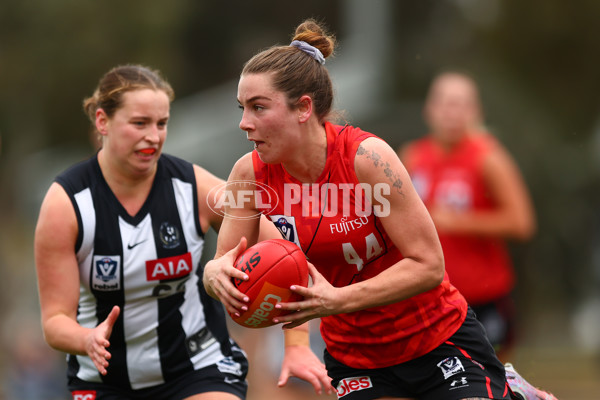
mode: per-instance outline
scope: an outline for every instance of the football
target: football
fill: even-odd
[[[274,325],[272,318],[284,315],[289,311],[275,309],[275,304],[282,302],[291,302],[301,300],[302,296],[292,292],[289,287],[293,285],[307,286],[309,277],[307,262],[305,255],[299,247],[293,243],[282,239],[272,239],[260,242],[244,251],[236,260],[235,267],[246,273],[250,277],[247,281],[232,279],[233,284],[250,299],[247,305],[249,309],[238,317],[230,313],[231,318],[240,325],[249,328],[262,328]]]

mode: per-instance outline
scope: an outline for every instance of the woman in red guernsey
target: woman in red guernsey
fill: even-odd
[[[386,399],[509,399],[511,395],[503,367],[464,298],[450,283],[444,269],[442,249],[429,213],[411,184],[410,177],[393,149],[381,139],[356,127],[332,124],[333,89],[324,60],[333,53],[335,42],[315,20],[306,20],[297,27],[290,45],[272,47],[257,54],[246,63],[240,77],[237,96],[242,112],[240,127],[254,145],[254,150],[239,159],[229,177],[230,199],[245,199],[239,203],[229,202],[219,236],[216,257],[205,266],[203,281],[208,293],[222,301],[228,311],[239,314],[247,309],[247,298],[232,285],[231,278],[248,279],[247,275],[233,267],[234,260],[247,246],[255,243],[259,232],[258,215],[265,214],[279,228],[283,237],[299,245],[307,256],[312,283],[309,287],[292,286],[293,290],[304,297],[303,301],[277,304],[292,313],[273,320],[288,330],[315,318],[321,318],[321,333],[326,344],[325,363],[338,397],[349,400]],[[295,341],[287,336],[283,370],[300,361],[294,352]],[[265,187],[271,196],[263,196]]]
[[[506,241],[510,239],[528,240],[535,232],[535,216],[527,188],[516,164],[501,144],[482,127],[482,113],[476,84],[468,75],[455,72],[446,72],[437,76],[431,85],[424,111],[425,118],[431,133],[406,145],[400,152],[400,156],[412,178],[414,186],[427,207],[435,223],[443,249],[446,269],[452,283],[464,296],[485,328],[489,339],[501,360],[507,359],[513,343],[515,316],[511,295],[516,280]]]

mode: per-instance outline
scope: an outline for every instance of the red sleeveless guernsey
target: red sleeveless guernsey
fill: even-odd
[[[495,205],[485,185],[482,170],[483,159],[498,145],[496,139],[488,133],[476,132],[468,135],[449,152],[445,152],[431,137],[425,137],[414,142],[408,149],[405,165],[411,175],[415,187],[428,209],[440,205],[461,211],[491,210]],[[514,286],[515,277],[513,268],[504,239],[485,236],[446,234],[440,231],[439,235],[444,253],[446,269],[453,285],[457,287],[471,305],[483,304],[508,294]]]
[[[361,213],[366,203],[364,192],[354,190],[358,182],[354,168],[354,160],[359,144],[367,138],[377,136],[350,126],[343,127],[326,123],[327,141],[327,161],[323,172],[315,183],[304,185],[286,172],[280,164],[264,164],[254,150],[253,159],[256,181],[277,193],[278,201],[262,210],[275,224],[286,238],[300,246],[308,258],[333,286],[341,287],[371,278],[400,260],[402,256],[385,232],[380,221],[372,212]],[[331,355],[340,362],[356,368],[380,368],[409,361],[427,353],[440,345],[456,331],[465,319],[467,307],[465,299],[449,282],[446,274],[443,282],[436,288],[403,301],[350,313],[322,317],[321,333]]]

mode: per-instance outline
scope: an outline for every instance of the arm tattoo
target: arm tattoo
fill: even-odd
[[[379,167],[380,165],[383,169],[385,174],[392,183],[392,187],[396,189],[397,193],[403,196],[405,195],[401,190],[403,183],[398,174],[392,170],[391,165],[387,162],[383,162],[381,156],[374,151],[368,151],[360,144],[357,153],[358,156],[365,155],[368,159],[372,160],[375,167]]]

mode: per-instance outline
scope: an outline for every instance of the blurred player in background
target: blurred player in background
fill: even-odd
[[[249,218],[259,212],[266,214],[288,239],[299,245],[307,256],[313,284],[309,287],[291,287],[305,300],[275,306],[293,313],[276,319],[286,330],[320,316],[322,335],[326,344],[325,363],[338,397],[347,400],[393,399],[510,399],[511,395],[504,368],[462,295],[450,283],[444,270],[443,253],[433,222],[395,151],[381,139],[356,127],[332,124],[333,87],[324,62],[334,51],[335,41],[316,20],[306,20],[297,27],[290,45],[274,46],[255,55],[244,66],[238,85],[238,100],[243,111],[240,127],[254,144],[254,150],[238,160],[229,177],[231,182],[247,181],[243,189],[266,185],[278,194],[280,201],[275,204],[247,201],[240,207],[228,207],[219,236],[215,259],[206,264],[203,279],[208,293],[222,301],[229,312],[238,314],[247,309],[247,298],[232,285],[231,278],[248,279],[244,273],[232,266],[237,255],[255,242],[260,231],[258,219]]]
[[[501,360],[509,360],[515,333],[515,311],[511,294],[515,284],[515,274],[506,243],[507,239],[528,240],[535,233],[536,225],[531,199],[518,167],[506,150],[484,127],[478,89],[473,79],[463,73],[447,72],[439,75],[432,81],[424,109],[424,116],[431,132],[427,136],[407,144],[398,152],[411,177],[414,186],[430,212],[438,232],[444,253],[445,265],[451,282],[464,296],[485,328],[489,339]]]
[[[70,168],[58,176],[48,191],[42,205],[35,234],[35,255],[44,335],[49,345],[68,354],[68,386],[74,397],[93,394],[95,399],[216,399],[223,400],[244,399],[247,391],[246,377],[248,366],[246,355],[229,336],[222,305],[207,295],[199,278],[204,235],[211,228],[218,230],[223,219],[208,192],[224,182],[202,168],[162,152],[167,133],[173,90],[157,71],[138,65],[124,65],[112,69],[103,76],[93,95],[84,101],[84,108],[103,143],[95,156]],[[311,368],[292,372],[308,380],[328,380],[323,365],[311,351],[298,343],[298,352]],[[261,232],[279,237],[278,231],[265,228]]]

